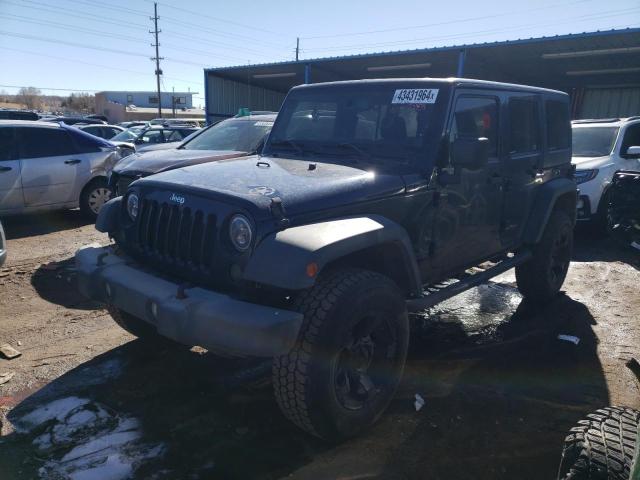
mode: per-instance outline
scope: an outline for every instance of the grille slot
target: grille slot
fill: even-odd
[[[145,255],[156,259],[169,266],[187,267],[191,270],[204,271],[209,271],[213,268],[216,236],[217,232],[216,223],[216,216],[202,211],[147,199],[142,199],[141,208],[137,223],[137,229],[136,250]]]

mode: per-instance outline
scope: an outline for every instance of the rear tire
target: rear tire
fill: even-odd
[[[402,375],[408,349],[409,325],[404,296],[393,281],[381,274],[359,269],[342,269],[330,273],[319,279],[315,286],[301,294],[296,301],[297,309],[305,315],[297,346],[287,355],[275,358],[273,364],[273,382],[277,401],[284,415],[297,426],[314,435],[330,441],[339,441],[356,435],[374,423],[390,403]]]
[[[607,407],[590,414],[583,420],[579,421],[577,426],[571,429],[570,433],[565,440],[558,476],[558,480],[629,480],[638,436],[638,430],[640,422],[640,412],[626,407]]]
[[[117,324],[122,328],[131,334],[141,339],[154,339],[159,338],[156,328],[152,325],[134,316],[129,314],[114,306],[108,304],[107,310]]]
[[[99,177],[92,180],[83,190],[81,194],[79,203],[81,212],[84,216],[95,221],[102,206],[102,205],[112,198],[112,192],[108,185],[106,178]]]
[[[573,242],[573,224],[569,215],[562,211],[554,211],[550,217],[540,242],[533,247],[533,256],[526,262],[516,267],[516,277],[518,289],[524,297],[539,301],[550,299],[559,292],[567,273],[571,258]]]

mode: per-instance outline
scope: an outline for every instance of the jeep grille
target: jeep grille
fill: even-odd
[[[215,243],[217,236],[215,215],[203,213],[203,211],[143,198],[136,226],[136,240],[135,249],[144,256],[153,258],[168,266],[174,266],[187,269],[195,273],[208,273],[213,267]]]

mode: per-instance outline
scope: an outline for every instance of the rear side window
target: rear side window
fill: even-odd
[[[548,150],[557,150],[568,149],[571,144],[571,128],[568,104],[563,102],[549,100],[545,102],[546,118],[546,123]]]
[[[181,132],[182,131],[174,130],[172,131],[165,131],[165,134],[166,142],[173,142],[182,140],[183,136]]]
[[[471,97],[460,97],[456,103],[455,115],[451,131],[451,142],[458,138],[479,138],[484,137],[489,140],[489,157],[497,157],[498,108],[497,100],[493,98]]]
[[[15,138],[15,132],[14,128],[0,128],[0,161],[4,161],[15,160],[18,158],[17,145]]]
[[[19,143],[20,157],[23,159],[44,157],[59,156],[74,154],[78,152],[70,136],[65,130],[52,128],[40,128],[26,127],[18,129],[19,135]]]
[[[531,153],[536,152],[540,150],[540,134],[538,104],[534,98],[511,98],[509,102],[510,130],[509,142],[510,146],[509,150],[512,155]]]

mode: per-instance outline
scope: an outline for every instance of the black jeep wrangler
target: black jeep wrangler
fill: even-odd
[[[161,335],[187,345],[198,345],[222,354],[273,358],[273,381],[276,398],[286,417],[315,436],[337,440],[354,435],[374,422],[390,402],[403,372],[409,337],[408,312],[420,311],[515,266],[518,286],[524,296],[541,302],[559,292],[570,262],[577,190],[573,178],[568,96],[560,92],[530,87],[464,79],[398,79],[305,85],[290,90],[262,154],[173,170],[133,182],[124,195],[105,204],[95,226],[115,239],[113,247],[82,249],[76,256],[80,289],[86,296],[106,303],[115,321],[138,337]],[[494,267],[474,274],[465,270],[490,259]]]

